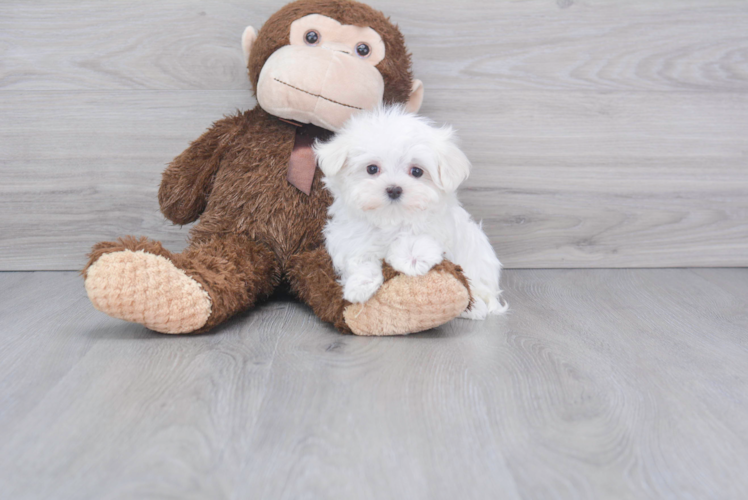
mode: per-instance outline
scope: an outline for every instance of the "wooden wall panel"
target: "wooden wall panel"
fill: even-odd
[[[737,266],[748,264],[748,16],[744,1],[527,1],[418,2],[372,2],[401,26],[414,56],[416,74],[427,86],[423,113],[457,128],[476,168],[461,192],[466,206],[484,225],[507,267],[600,267]],[[246,24],[260,25],[282,2],[167,2],[2,2],[0,11],[0,270],[78,269],[91,243],[127,234],[146,234],[177,250],[183,245],[187,230],[172,226],[159,215],[155,193],[163,166],[218,117],[253,105],[237,40]]]

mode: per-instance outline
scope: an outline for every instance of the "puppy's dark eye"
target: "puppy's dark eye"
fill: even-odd
[[[305,41],[308,45],[315,45],[318,43],[320,36],[318,32],[314,30],[310,30],[305,33],[304,37]]]
[[[365,43],[361,43],[357,44],[356,49],[357,54],[361,57],[368,57],[371,51],[370,47]]]
[[[379,167],[376,165],[371,164],[373,165],[367,165],[367,173],[371,175],[374,175],[378,173],[379,171]]]
[[[410,170],[410,174],[414,177],[416,178],[420,178],[423,174],[423,170],[420,168],[416,167],[412,167]]]

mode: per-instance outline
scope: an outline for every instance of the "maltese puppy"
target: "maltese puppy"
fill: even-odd
[[[456,144],[451,127],[436,128],[427,120],[395,106],[353,116],[329,142],[315,144],[314,149],[327,188],[335,198],[328,211],[329,219],[324,231],[327,250],[340,277],[345,299],[354,303],[366,302],[383,284],[382,259],[401,273],[412,276],[423,275],[445,258],[461,266],[469,281],[474,301],[471,308],[461,315],[466,318],[483,319],[489,314],[502,314],[508,307],[501,299],[499,286],[501,265],[486,235],[459,202],[456,195],[457,187],[469,176],[470,162]]]

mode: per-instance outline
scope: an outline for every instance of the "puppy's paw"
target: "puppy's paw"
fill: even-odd
[[[383,276],[380,269],[379,273],[369,272],[365,272],[353,274],[346,280],[343,286],[343,293],[344,299],[352,303],[362,303],[368,301],[377,291],[383,283]]]
[[[505,313],[508,309],[508,304],[496,296],[487,289],[479,287],[473,288],[473,305],[471,309],[463,312],[460,317],[462,318],[476,320],[483,320],[489,315],[500,315]]]
[[[465,310],[460,316],[461,318],[475,320],[483,320],[487,317],[488,313],[488,307],[486,303],[481,298],[474,296],[472,306],[469,310]]]
[[[426,236],[419,236],[417,237],[401,238],[395,241],[391,247],[385,260],[396,270],[401,272],[409,276],[418,276],[426,274],[431,268],[442,261],[444,257],[444,253],[442,247],[433,238]]]

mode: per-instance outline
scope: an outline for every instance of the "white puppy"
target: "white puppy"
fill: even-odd
[[[328,142],[315,144],[314,150],[327,187],[335,199],[328,212],[330,218],[324,230],[327,250],[340,277],[345,299],[355,303],[367,301],[383,283],[382,260],[406,275],[423,275],[445,258],[461,266],[470,283],[474,304],[462,317],[477,319],[506,311],[507,305],[501,301],[499,284],[501,264],[482,229],[462,207],[456,196],[456,188],[469,176],[470,162],[456,144],[451,127],[436,128],[428,120],[406,112],[398,106],[356,115]]]

